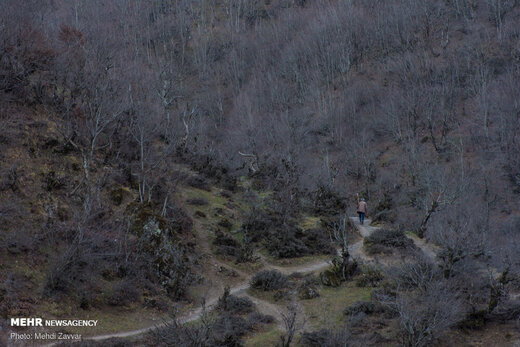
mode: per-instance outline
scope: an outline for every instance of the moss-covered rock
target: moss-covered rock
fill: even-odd
[[[170,296],[176,299],[181,298],[189,284],[193,279],[190,269],[190,261],[186,255],[186,247],[181,241],[181,234],[185,233],[188,229],[191,230],[191,220],[182,220],[188,217],[179,210],[175,214],[176,218],[169,220],[155,212],[151,204],[141,204],[134,202],[127,207],[127,213],[130,217],[131,221],[130,231],[139,238],[140,251],[147,257],[152,264],[159,281],[162,286]]]

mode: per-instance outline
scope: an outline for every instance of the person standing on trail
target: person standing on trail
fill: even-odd
[[[359,199],[359,194],[357,194],[357,198],[358,202],[357,212],[359,216],[359,220],[361,225],[365,224],[364,223],[364,220],[367,213],[367,203],[366,203],[364,198]]]

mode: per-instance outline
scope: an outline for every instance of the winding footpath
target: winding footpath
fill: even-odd
[[[230,293],[238,296],[249,297],[256,305],[258,310],[262,313],[273,315],[281,325],[281,317],[282,311],[280,307],[259,298],[250,296],[247,291],[250,287],[249,283],[252,275],[246,275],[242,272],[240,274],[245,276],[246,281],[231,288]],[[364,239],[380,228],[370,226],[370,220],[366,220],[364,225],[360,225],[357,217],[349,217],[356,226],[363,239],[349,246],[349,252],[352,257],[362,263],[374,263],[373,259],[364,254],[363,249],[363,245]],[[297,266],[278,266],[270,264],[264,261],[264,270],[277,270],[285,274],[300,273],[307,273],[324,269],[330,266],[330,261],[323,261],[308,263]],[[143,334],[165,325],[169,322],[163,322],[152,326],[130,331],[100,335],[88,337],[84,337],[83,340],[87,340],[100,341],[112,338],[124,338]],[[203,307],[198,307],[189,311],[177,318],[180,323],[186,323],[194,321],[200,318],[203,311]],[[435,257],[433,251],[425,244],[423,240],[416,240],[412,237],[410,237],[419,248],[429,257]],[[206,310],[211,310],[218,302],[219,296],[214,295],[207,300],[205,306]],[[56,342],[45,346],[55,346]]]

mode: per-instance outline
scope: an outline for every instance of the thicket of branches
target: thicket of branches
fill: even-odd
[[[520,174],[518,128],[518,4],[514,0],[458,1],[316,1],[202,0],[198,1],[106,2],[26,2],[22,4],[6,1],[2,29],[2,97],[11,102],[22,98],[54,107],[64,119],[62,133],[83,156],[86,193],[85,209],[90,209],[92,184],[89,169],[96,151],[107,149],[132,158],[132,173],[138,181],[141,200],[149,200],[157,180],[161,159],[174,149],[202,154],[233,170],[247,170],[279,189],[282,200],[293,201],[307,189],[313,191],[321,184],[344,193],[359,189],[369,197],[380,197],[382,191],[393,191],[403,205],[411,206],[425,216],[455,202],[471,182],[479,195],[500,196],[501,203],[512,199],[507,192],[517,190]],[[499,185],[483,180],[490,165],[498,170]],[[390,146],[396,155],[386,154]]]

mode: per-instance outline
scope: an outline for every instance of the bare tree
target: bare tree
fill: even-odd
[[[433,340],[439,337],[441,332],[457,323],[461,319],[462,311],[462,307],[459,299],[457,299],[454,293],[448,289],[444,283],[435,283],[419,296],[415,295],[410,295],[398,294],[395,299],[390,305],[396,310],[399,316],[403,345],[417,347],[430,345]]]
[[[169,137],[171,129],[170,130],[169,112],[164,112],[163,108],[157,101],[153,91],[142,87],[151,83],[146,83],[146,76],[137,75],[135,81],[130,87],[130,97],[129,104],[131,108],[129,130],[133,138],[137,144],[137,149],[139,161],[137,171],[136,169],[139,183],[139,196],[141,202],[150,202],[151,200],[154,187],[157,183],[158,176],[158,169],[165,159],[171,152],[174,146],[174,142]],[[167,140],[158,141],[161,136]]]
[[[111,146],[110,138],[113,127],[124,114],[126,108],[127,94],[119,79],[123,69],[118,59],[108,47],[109,42],[94,43],[85,39],[82,33],[73,28],[62,26],[60,33],[64,51],[62,55],[63,63],[70,67],[57,77],[64,87],[64,90],[60,96],[65,108],[64,115],[66,121],[62,129],[62,133],[68,142],[74,146],[80,153],[83,161],[83,179],[81,184],[84,188],[84,207],[85,215],[88,216],[92,208],[93,198],[95,193],[96,179],[92,174],[93,165],[98,150]]]
[[[281,313],[282,321],[284,325],[285,331],[280,337],[281,341],[280,346],[283,347],[290,347],[297,332],[304,328],[305,321],[300,318],[301,313],[300,310],[301,310],[295,301],[294,301],[287,307],[287,311]]]
[[[388,274],[393,282],[393,291],[376,293],[376,299],[398,315],[400,324],[400,335],[404,346],[426,346],[432,344],[443,331],[461,321],[464,317],[465,310],[462,299],[457,293],[456,289],[446,280],[442,276],[438,275],[438,271],[434,265],[426,262],[420,258],[414,262],[399,269],[390,270]]]
[[[353,227],[350,220],[346,215],[342,215],[333,225],[332,230],[330,230],[331,238],[337,245],[341,247],[340,254],[340,259],[339,264],[341,271],[341,279],[344,281],[348,279],[357,268],[357,262],[351,260],[350,254],[348,250],[348,233]]]
[[[461,181],[459,177],[450,175],[444,168],[432,165],[424,165],[421,169],[420,181],[419,183],[422,190],[423,198],[421,199],[424,215],[418,229],[418,237],[424,237],[428,223],[433,214],[440,209],[450,207],[459,197],[465,190],[467,186],[467,182]]]

